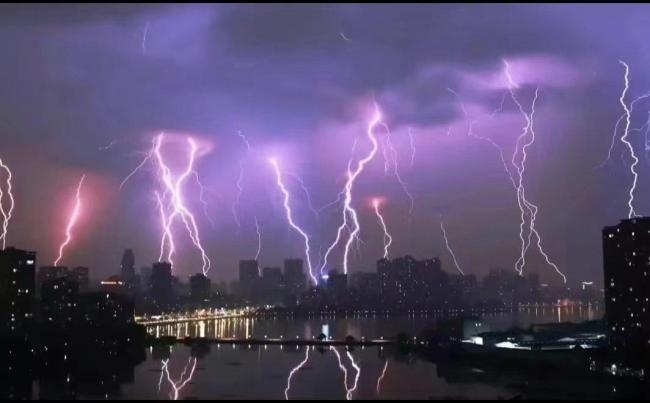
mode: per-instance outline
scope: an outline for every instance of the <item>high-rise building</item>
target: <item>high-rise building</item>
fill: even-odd
[[[384,306],[391,309],[412,309],[430,307],[439,307],[448,303],[449,295],[448,285],[450,276],[442,270],[440,261],[437,257],[432,259],[417,260],[410,256],[406,256],[391,260],[382,259],[377,262],[377,271],[379,275],[380,298]]]
[[[89,285],[89,269],[86,267],[79,266],[69,270],[66,275],[66,277],[68,280],[76,282],[79,286],[79,292],[87,292]]]
[[[10,248],[0,251],[0,328],[11,332],[23,330],[32,321],[34,313],[36,253]]]
[[[259,286],[260,279],[259,274],[259,266],[257,260],[241,260],[239,263],[239,284],[241,296],[250,301],[254,302]]]
[[[68,273],[68,268],[65,266],[41,266],[38,271],[36,280],[37,286],[40,290],[41,285],[47,281],[66,277]]]
[[[64,328],[72,326],[75,322],[78,312],[79,283],[63,278],[56,278],[44,282],[41,286],[41,317],[44,323],[53,326]]]
[[[151,282],[151,295],[154,306],[158,312],[168,312],[172,307],[174,300],[172,282],[173,284],[172,269],[171,263],[165,262],[157,262],[152,265]]]
[[[262,277],[260,287],[262,293],[263,301],[266,303],[278,303],[282,298],[283,277],[281,268],[277,267],[265,267],[262,272]]]
[[[135,257],[133,251],[130,249],[126,249],[124,253],[122,258],[120,267],[122,279],[127,279],[132,278],[135,274]]]
[[[645,352],[649,351],[650,335],[650,217],[623,219],[618,225],[603,228],[603,237],[604,277],[606,314],[610,344],[614,351],[629,356],[633,356],[640,352]]]
[[[198,273],[190,277],[190,297],[193,304],[198,307],[209,303],[212,295],[212,288],[211,281],[208,277],[201,273]]]
[[[285,289],[288,293],[299,295],[303,293],[305,289],[306,280],[306,276],[303,269],[304,264],[302,259],[286,259],[284,262],[284,270],[283,274]]]
[[[343,302],[340,300],[347,297],[348,285],[348,275],[341,273],[335,270],[333,270],[328,273],[326,285],[327,287],[327,293],[339,302]]]

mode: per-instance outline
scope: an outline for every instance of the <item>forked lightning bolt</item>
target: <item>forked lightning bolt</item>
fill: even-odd
[[[634,208],[634,193],[637,185],[638,177],[638,172],[636,171],[636,167],[639,162],[639,160],[635,153],[633,145],[629,142],[628,137],[631,124],[631,107],[628,107],[625,101],[626,96],[629,90],[629,65],[623,61],[619,60],[619,63],[624,66],[625,71],[624,80],[624,88],[619,99],[620,104],[624,110],[625,121],[623,134],[620,139],[627,147],[633,161],[629,168],[633,179],[629,189],[628,208],[629,206],[628,218],[636,217],[638,216]]]
[[[312,263],[311,261],[310,240],[309,236],[294,220],[290,202],[290,193],[284,184],[283,175],[278,162],[276,158],[269,158],[269,162],[273,169],[276,177],[276,185],[283,195],[283,204],[287,220],[291,228],[298,232],[303,239],[304,243],[304,251],[310,276],[315,286],[318,285],[318,280],[313,271]]]
[[[58,266],[63,257],[64,251],[65,249],[71,241],[73,236],[72,233],[75,225],[81,213],[82,207],[82,203],[81,192],[83,183],[85,179],[85,174],[83,174],[77,186],[75,196],[75,203],[70,215],[68,221],[65,232],[65,238],[59,247],[58,256],[54,262],[53,266]]]
[[[343,196],[342,222],[337,231],[336,236],[333,242],[328,248],[326,252],[320,270],[323,275],[325,272],[329,256],[341,240],[343,231],[348,228],[348,238],[345,243],[343,257],[343,270],[346,275],[348,271],[349,254],[352,244],[358,237],[360,230],[360,226],[356,210],[352,206],[353,197],[352,197],[354,185],[358,177],[364,170],[367,164],[373,160],[378,150],[379,145],[374,131],[381,122],[382,118],[382,114],[376,102],[373,116],[368,125],[366,134],[371,144],[371,149],[366,156],[358,161],[354,170],[351,170],[352,162],[352,156],[348,163],[347,174],[347,180],[342,192]],[[351,224],[347,223],[350,219]]]
[[[2,185],[0,183],[0,214],[3,220],[1,229],[0,238],[2,242],[2,251],[6,248],[8,230],[8,226],[12,216],[15,204],[12,188],[12,172],[8,166],[0,158],[0,167],[6,174],[6,180],[5,184],[7,197],[9,201],[9,206],[5,211],[3,199],[5,194],[2,189]]]
[[[380,210],[381,200],[375,197],[372,201],[373,207],[379,223],[383,231],[384,249],[383,258],[387,259],[389,255],[389,249],[392,243],[393,239],[389,232],[388,232],[385,220]]]
[[[522,276],[525,263],[525,256],[531,244],[534,235],[538,252],[542,255],[546,263],[554,269],[556,273],[562,277],[564,283],[567,282],[566,276],[561,272],[556,264],[551,261],[549,255],[543,250],[541,237],[535,227],[538,207],[527,199],[525,192],[524,179],[527,155],[527,148],[531,146],[535,141],[534,121],[535,107],[539,93],[539,88],[536,89],[531,105],[530,112],[526,112],[516,96],[515,89],[520,87],[513,80],[508,62],[504,59],[504,72],[508,82],[508,90],[511,98],[524,118],[526,123],[520,135],[517,139],[511,163],[515,169],[517,174],[516,189],[518,204],[521,211],[520,237],[521,243],[521,251],[520,256],[515,264],[515,269]],[[528,235],[524,237],[524,228],[526,220],[526,216],[528,216]],[[521,156],[518,161],[519,154]]]
[[[291,382],[294,375],[308,362],[309,358],[309,351],[310,347],[308,346],[307,346],[305,354],[305,358],[295,367],[291,370],[287,379],[287,385],[284,392],[285,398],[285,400],[289,400],[289,392],[291,388]]]
[[[162,369],[171,388],[170,397],[173,400],[178,400],[181,392],[192,379],[194,375],[196,369],[197,363],[197,358],[189,357],[188,361],[185,366],[178,380],[174,381],[171,377],[168,364],[170,360],[162,360]],[[189,374],[188,373],[188,368],[190,367],[190,363],[192,363]]]
[[[167,248],[167,260],[172,264],[175,246],[172,227],[177,219],[182,222],[192,243],[200,251],[202,262],[201,270],[205,276],[211,268],[211,262],[202,244],[198,227],[195,217],[186,204],[183,191],[185,183],[193,173],[198,147],[193,139],[189,137],[186,140],[189,147],[188,161],[186,167],[180,174],[174,175],[166,162],[161,150],[165,135],[161,133],[157,137],[153,151],[158,168],[159,176],[165,192],[162,196],[156,194],[163,227],[163,232],[161,238],[161,253]],[[164,206],[165,196],[169,199]]]

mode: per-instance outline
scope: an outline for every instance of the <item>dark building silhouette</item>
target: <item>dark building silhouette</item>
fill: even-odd
[[[449,300],[449,275],[442,270],[440,261],[437,257],[432,259],[417,260],[410,256],[392,259],[382,259],[377,262],[377,271],[379,275],[381,304],[385,307],[401,310],[415,309],[429,307],[441,307],[447,304]]]
[[[44,282],[41,286],[41,321],[49,326],[54,326],[60,328],[66,328],[74,325],[78,311],[79,287],[79,283],[63,278],[56,278]]]
[[[170,263],[166,262],[157,262],[152,265],[151,282],[151,296],[154,308],[158,313],[162,312],[166,312],[170,310],[174,301],[173,286],[172,267]]]
[[[282,299],[283,277],[281,268],[271,267],[265,267],[262,272],[262,277],[260,287],[261,295],[265,303],[277,303]]]
[[[67,272],[66,277],[68,280],[76,282],[79,286],[79,291],[82,292],[88,291],[89,283],[89,269],[86,267],[79,266],[71,269]]]
[[[648,352],[650,340],[650,217],[625,219],[615,226],[603,228],[603,243],[605,302],[610,344],[614,351],[627,356],[634,355],[638,352]]]
[[[34,314],[35,284],[36,253],[12,248],[8,248],[0,252],[0,329],[12,332],[21,331],[32,322]]]
[[[378,307],[379,303],[379,299],[380,283],[378,273],[362,272],[351,273],[349,284],[350,296],[352,306],[358,309],[374,309]]]
[[[333,269],[328,275],[326,285],[327,289],[327,293],[337,301],[340,302],[344,302],[343,299],[347,297],[348,289],[348,275],[341,273]]]
[[[120,266],[120,276],[124,285],[126,293],[130,295],[136,294],[140,291],[141,281],[140,276],[136,274],[135,265],[135,257],[133,251],[130,249],[126,249],[123,255]]]
[[[256,302],[256,298],[260,280],[259,273],[259,266],[257,260],[241,260],[239,263],[239,289],[241,296],[250,302]]]
[[[68,267],[64,266],[41,266],[38,271],[37,278],[37,286],[40,290],[41,285],[47,281],[66,277],[68,272]]]
[[[105,279],[100,282],[101,288],[102,291],[109,292],[117,294],[122,294],[126,293],[126,287],[124,282],[119,275],[113,275]]]
[[[192,304],[196,307],[200,307],[205,305],[209,305],[212,295],[212,286],[211,281],[208,277],[201,273],[198,273],[190,277],[190,297]]]
[[[127,296],[104,292],[92,292],[79,295],[79,308],[81,320],[83,324],[92,328],[114,328],[122,326],[126,326],[134,323],[134,305]]]
[[[304,291],[306,282],[306,276],[304,272],[304,264],[302,259],[286,259],[284,262],[284,270],[283,274],[285,285],[287,289],[292,290],[292,292],[301,293]]]

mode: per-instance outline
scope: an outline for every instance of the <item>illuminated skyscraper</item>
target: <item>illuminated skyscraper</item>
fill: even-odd
[[[33,316],[35,293],[35,281],[36,253],[20,250],[13,248],[8,248],[0,252],[0,326],[11,332],[23,330],[32,320]]]
[[[650,350],[649,346],[650,340],[650,217],[623,219],[617,226],[605,227],[603,231],[604,282],[605,288],[606,314],[611,347],[617,352],[633,357],[637,352]]]

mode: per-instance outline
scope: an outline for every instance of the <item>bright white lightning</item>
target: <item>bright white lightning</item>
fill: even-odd
[[[4,193],[0,184],[0,216],[1,214],[3,219],[2,226],[2,231],[0,234],[0,239],[2,242],[2,251],[6,248],[7,237],[8,231],[8,226],[12,216],[15,204],[12,188],[12,172],[8,166],[0,158],[0,168],[6,172],[6,193],[9,200],[9,206],[6,211],[3,204]]]
[[[352,157],[348,163],[347,174],[347,180],[344,187],[343,196],[342,223],[338,228],[335,239],[326,251],[320,270],[321,274],[325,273],[329,255],[340,242],[344,228],[349,230],[348,238],[345,244],[343,256],[343,270],[346,275],[348,271],[349,253],[353,242],[357,239],[360,231],[360,226],[356,210],[352,206],[353,197],[352,196],[353,188],[357,178],[364,170],[367,164],[373,160],[378,150],[379,146],[377,139],[374,132],[377,126],[381,123],[382,114],[376,102],[374,113],[368,125],[366,134],[372,146],[371,149],[366,156],[358,161],[354,170],[351,171]],[[352,224],[347,223],[349,218]]]
[[[444,238],[445,246],[447,250],[451,256],[453,261],[456,268],[460,273],[461,275],[465,275],[464,271],[462,269],[459,264],[456,256],[453,250],[450,245],[447,234],[442,217],[440,219],[440,226],[443,237]]]
[[[163,223],[164,227],[161,244],[167,243],[168,247],[167,259],[171,263],[175,247],[173,238],[171,232],[171,227],[178,218],[182,221],[193,244],[200,252],[202,261],[201,271],[206,276],[211,267],[211,262],[203,247],[195,217],[186,205],[183,194],[183,188],[186,181],[193,173],[198,148],[194,140],[188,137],[187,142],[190,148],[187,166],[175,179],[170,168],[166,163],[161,150],[164,135],[161,132],[156,138],[153,153],[155,156],[159,172],[161,183],[164,185],[165,191],[169,196],[169,205],[170,213],[166,213],[164,206],[160,208],[161,214],[166,214],[166,219]],[[163,199],[157,195],[159,205]]]
[[[539,93],[539,88],[536,89],[531,105],[530,113],[526,112],[516,96],[514,90],[519,87],[514,81],[511,74],[508,62],[504,59],[504,73],[508,82],[508,92],[524,118],[526,123],[517,139],[512,159],[512,163],[517,173],[517,179],[516,190],[519,207],[521,211],[520,237],[521,243],[521,251],[520,256],[515,264],[515,270],[522,276],[525,263],[525,256],[531,244],[533,235],[536,239],[536,244],[538,252],[542,255],[546,263],[554,269],[556,273],[562,277],[564,283],[567,282],[566,276],[561,272],[556,264],[551,261],[548,255],[544,250],[541,243],[541,237],[535,227],[538,206],[532,203],[526,198],[525,191],[525,187],[523,182],[525,171],[525,165],[527,157],[526,151],[535,141],[534,121],[535,107]],[[528,234],[526,238],[524,235],[524,228],[526,220],[526,212],[528,215]],[[517,158],[521,153],[521,157],[517,163]]]
[[[82,206],[81,191],[83,183],[85,179],[85,174],[83,174],[80,180],[76,189],[75,198],[75,203],[67,224],[65,232],[65,238],[63,242],[59,247],[58,256],[54,262],[53,266],[58,266],[58,265],[62,258],[65,249],[72,239],[72,231],[78,219],[81,212]]]
[[[305,256],[310,276],[314,284],[317,285],[318,281],[314,274],[310,254],[310,239],[308,234],[294,221],[290,201],[290,194],[284,183],[281,169],[280,169],[278,161],[274,158],[269,158],[269,162],[275,173],[277,186],[283,195],[283,204],[285,211],[287,220],[291,228],[298,232],[303,239],[305,251]]]
[[[163,365],[162,370],[165,374],[168,382],[172,390],[170,396],[174,400],[178,400],[180,393],[185,387],[192,379],[194,375],[196,369],[197,363],[197,358],[189,357],[188,361],[185,366],[181,374],[178,381],[175,381],[171,378],[168,365],[168,360],[161,361]],[[193,362],[189,374],[187,374],[190,362],[194,361]]]
[[[308,362],[309,358],[309,346],[307,346],[304,360],[302,361],[295,367],[290,371],[287,381],[287,387],[286,387],[284,392],[285,396],[285,400],[289,400],[289,392],[291,388],[291,381],[295,373],[299,371]]]
[[[379,223],[383,230],[384,248],[383,258],[387,259],[389,255],[389,249],[392,243],[393,239],[389,232],[388,232],[386,224],[383,216],[381,213],[380,208],[381,200],[377,198],[372,200],[372,204]]]
[[[356,372],[353,385],[351,386],[348,385],[348,372],[347,368],[343,365],[342,358],[340,354],[337,349],[331,346],[329,351],[333,351],[337,359],[339,368],[343,374],[344,385],[346,392],[346,400],[351,400],[353,395],[357,388],[360,375],[360,367],[357,365],[349,351],[346,350],[346,354],[350,361],[352,366]]]
[[[638,174],[635,169],[639,161],[636,155],[633,147],[628,138],[631,122],[631,108],[626,104],[625,100],[627,93],[629,90],[629,66],[623,61],[619,59],[619,63],[625,67],[624,83],[625,82],[624,88],[619,99],[619,101],[624,110],[625,121],[624,132],[620,139],[627,147],[630,153],[630,156],[633,161],[629,168],[633,178],[632,184],[629,189],[628,208],[629,206],[628,218],[636,217],[638,216],[633,206],[634,200],[634,194],[637,184],[638,178]]]

